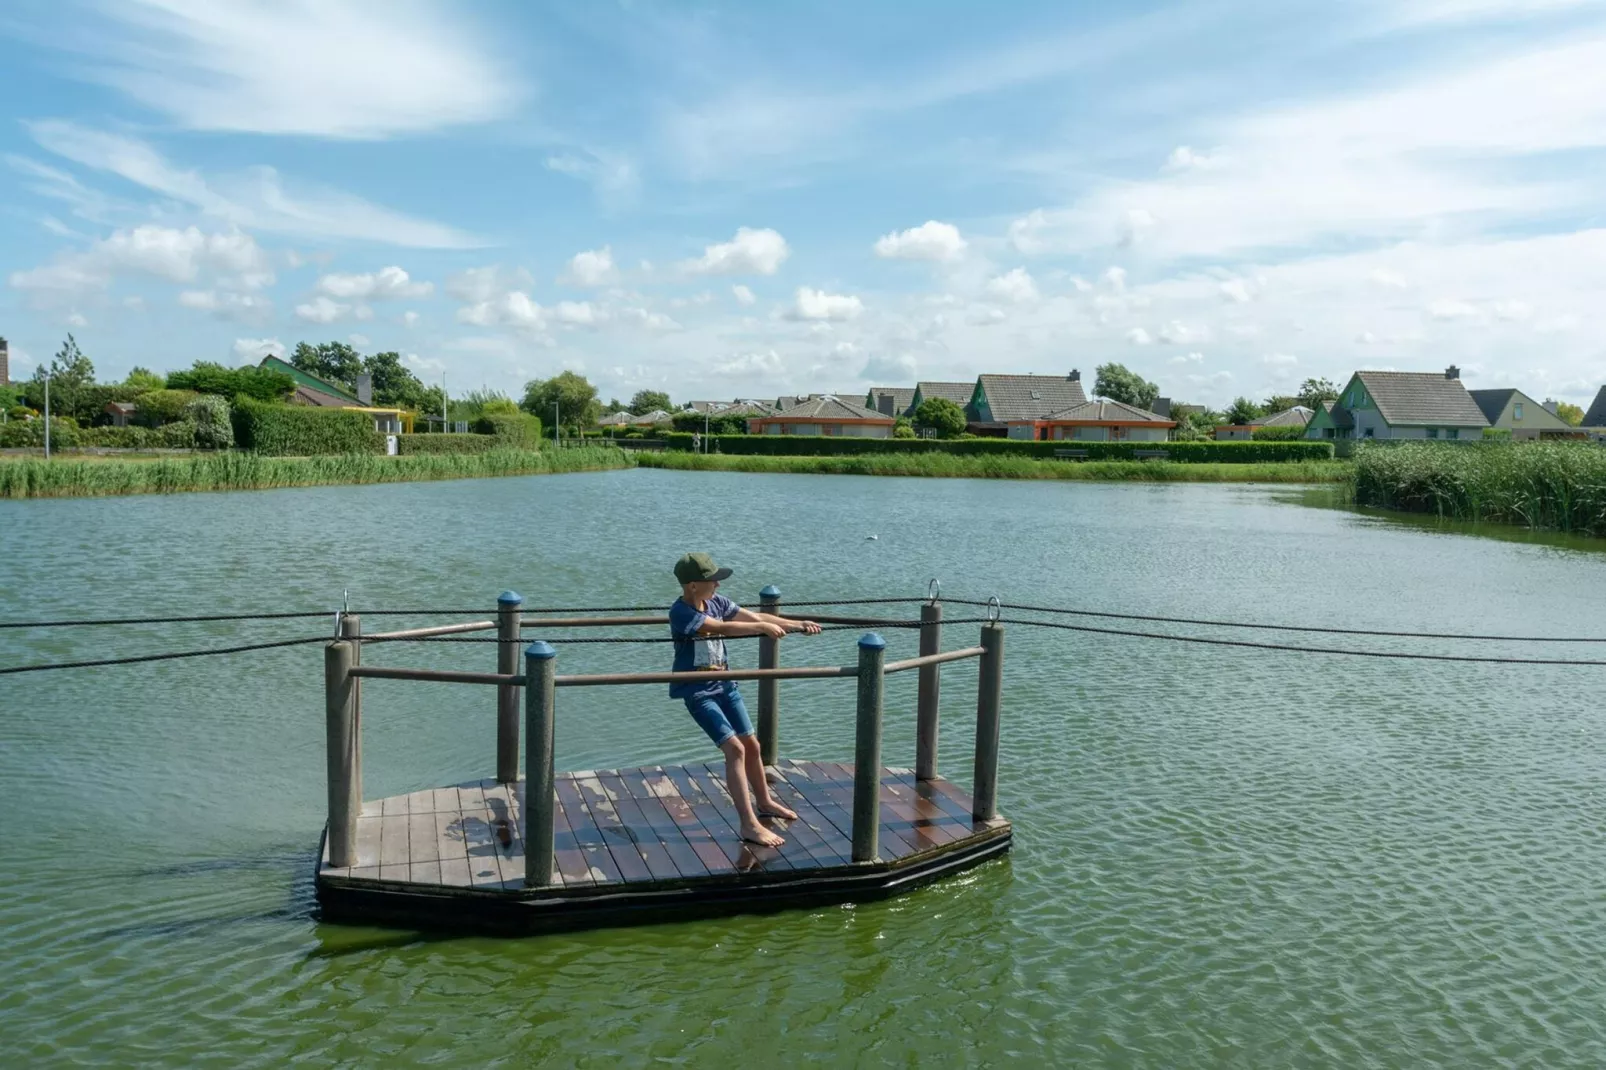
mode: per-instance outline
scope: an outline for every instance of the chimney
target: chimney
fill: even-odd
[[[1452,365],[1445,370],[1445,378],[1448,380],[1459,380],[1459,367]]]
[[[1068,376],[1068,380],[1074,382],[1079,382],[1081,378],[1079,370],[1073,369]]]
[[[372,378],[370,373],[363,372],[356,375],[355,392],[361,404],[368,406],[372,405]]]
[[[0,336],[0,386],[6,386],[10,385],[9,372],[9,357],[8,342]]]
[[[1559,415],[1559,402],[1554,399],[1548,399],[1542,404],[1543,409],[1553,415]]]
[[[893,395],[883,393],[875,395],[876,405],[876,410],[883,415],[894,416],[894,399]]]

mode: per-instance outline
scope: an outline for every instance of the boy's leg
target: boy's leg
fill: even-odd
[[[740,732],[752,733],[752,726],[746,719],[745,709],[738,701],[734,709],[723,701],[724,695],[685,699],[686,706],[697,722],[725,755],[727,788],[738,813],[741,839],[765,846],[779,846],[785,839],[761,825],[754,810],[745,767],[746,748]]]
[[[795,820],[797,813],[775,799],[770,792],[763,762],[761,748],[752,727],[752,723],[739,690],[732,686],[721,697],[722,709],[743,747],[743,769],[759,815]]]

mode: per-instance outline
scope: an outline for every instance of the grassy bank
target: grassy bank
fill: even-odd
[[[1519,524],[1530,528],[1606,536],[1606,448],[1588,443],[1515,443],[1439,444],[1426,442],[1358,448],[1355,460],[1355,504],[1434,514],[1445,517]]]
[[[558,450],[499,450],[476,454],[430,454],[394,457],[367,455],[303,457],[272,457],[230,452],[179,457],[130,458],[38,458],[0,459],[0,498],[71,497],[402,482],[556,473],[630,467],[630,457],[608,446]]]
[[[783,456],[669,453],[641,453],[637,459],[639,466],[683,470],[927,477],[1165,482],[1264,482],[1297,483],[1341,482],[1349,478],[1351,467],[1348,462],[1326,461],[1269,463],[1183,463],[1152,461],[1051,461],[1001,455],[961,456],[931,453],[836,456]]]

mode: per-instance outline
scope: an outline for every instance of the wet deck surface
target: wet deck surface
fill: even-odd
[[[736,812],[724,785],[724,762],[558,773],[555,884],[575,892],[730,880],[733,875],[802,876],[850,865],[853,766],[838,763],[783,760],[771,770],[771,792],[799,813],[799,820],[766,822],[787,839],[781,848],[762,848],[740,841]],[[329,867],[326,852],[317,875],[347,885],[376,881],[491,891],[524,891],[523,781],[511,786],[486,779],[367,802],[358,823],[356,866]],[[972,821],[970,796],[947,780],[916,781],[912,770],[882,769],[879,862],[895,865],[1008,831],[1007,820]]]

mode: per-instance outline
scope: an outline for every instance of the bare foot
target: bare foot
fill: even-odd
[[[785,843],[785,838],[759,825],[750,826],[743,825],[740,834],[742,840],[762,846],[777,847]]]
[[[772,798],[770,801],[760,806],[757,813],[762,816],[782,818],[788,820],[798,820],[798,813]]]

